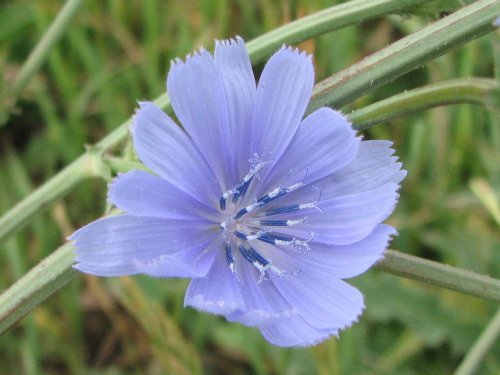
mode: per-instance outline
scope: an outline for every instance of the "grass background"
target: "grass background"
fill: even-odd
[[[372,270],[351,281],[365,293],[367,308],[359,323],[336,338],[310,349],[282,349],[269,345],[256,330],[182,307],[186,280],[160,280],[144,277],[102,279],[81,275],[0,338],[0,374],[199,374],[451,374],[494,314],[494,304]],[[325,0],[251,1],[246,0],[152,1],[87,0],[46,63],[23,94],[11,119],[0,131],[0,209],[2,213],[82,153],[86,144],[94,143],[133,114],[137,101],[154,99],[165,90],[165,79],[171,58],[182,57],[202,45],[213,49],[213,40],[239,35],[249,40],[280,25],[337,3]],[[401,233],[391,246],[398,250],[498,277],[500,265],[500,234],[492,216],[470,188],[477,181],[499,193],[500,187],[500,131],[497,111],[473,105],[458,105],[414,114],[365,131],[365,138],[391,139],[409,174],[403,185],[399,207],[389,221]],[[96,180],[84,183],[45,213],[36,215],[30,226],[0,245],[0,289],[4,289],[64,241],[75,229],[100,216],[105,208],[106,183]],[[430,22],[432,15],[420,10],[417,14],[392,16],[339,30],[301,44],[301,48],[313,53],[318,81]],[[64,2],[53,0],[14,0],[0,3],[0,90],[7,86]],[[475,76],[493,77],[493,43],[499,43],[499,35],[490,34],[363,97],[342,110],[346,112],[415,87],[452,78]],[[498,343],[482,363],[480,374],[497,374],[500,367]]]

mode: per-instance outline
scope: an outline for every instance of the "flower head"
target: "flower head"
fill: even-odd
[[[256,85],[249,58],[243,40],[217,41],[214,56],[203,50],[182,61],[174,60],[167,80],[167,88],[173,108],[184,130],[152,103],[140,103],[132,130],[134,146],[139,158],[153,173],[134,171],[119,176],[109,187],[109,200],[125,213],[98,220],[73,233],[77,255],[75,268],[94,275],[113,276],[142,273],[158,277],[192,277],[185,298],[185,305],[224,316],[229,320],[257,327],[270,343],[282,346],[303,346],[316,344],[355,322],[363,309],[363,297],[359,291],[342,280],[362,273],[380,259],[394,229],[382,223],[395,207],[399,185],[405,174],[387,141],[361,141],[343,115],[329,108],[320,108],[303,119],[313,88],[314,74],[311,57],[294,49],[283,47],[271,57]]]

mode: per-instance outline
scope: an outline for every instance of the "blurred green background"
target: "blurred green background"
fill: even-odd
[[[102,279],[81,275],[0,338],[0,374],[426,374],[451,374],[494,314],[495,304],[371,270],[351,282],[365,293],[367,308],[359,323],[336,338],[310,349],[282,349],[269,345],[256,330],[182,307],[186,280],[161,280],[144,277]],[[213,49],[213,40],[239,35],[247,41],[280,25],[337,3],[323,0],[256,1],[242,0],[147,0],[143,1],[87,0],[19,101],[14,114],[0,130],[0,209],[2,213],[82,153],[86,144],[93,144],[132,115],[139,100],[151,100],[163,93],[170,59],[184,56],[201,45]],[[500,190],[500,131],[497,110],[464,104],[420,112],[365,131],[365,138],[391,139],[409,174],[403,184],[399,206],[389,221],[400,233],[390,246],[394,249],[498,277],[500,266],[500,236],[496,222],[473,190]],[[101,180],[85,182],[47,212],[36,216],[26,229],[0,245],[0,289],[4,289],[62,243],[67,235],[104,213],[106,186]],[[434,15],[420,11],[416,14],[395,15],[338,30],[299,45],[314,54],[317,82],[431,22]],[[63,0],[14,0],[0,3],[0,92],[11,82],[28,55],[63,5]],[[342,110],[346,112],[415,87],[452,78],[475,76],[493,77],[493,45],[500,42],[498,32],[479,39],[359,99]],[[498,374],[500,344],[483,361],[480,374]]]

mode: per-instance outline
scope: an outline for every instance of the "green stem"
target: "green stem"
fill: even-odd
[[[63,286],[67,284],[78,272],[71,268],[74,261],[73,246],[71,243],[67,243],[52,253],[40,263],[32,269],[0,295],[0,335],[15,323]]]
[[[0,239],[5,238],[21,228],[29,222],[34,214],[48,208],[54,202],[63,196],[84,180],[93,177],[101,177],[106,178],[110,175],[108,167],[103,162],[100,150],[94,147],[89,149],[86,153],[49,180],[44,184],[29,195],[1,217],[0,218]]]
[[[281,47],[282,43],[293,44],[298,43],[308,39],[352,24],[359,23],[387,14],[401,12],[408,8],[430,2],[435,0],[355,0],[340,4],[300,19],[294,22],[284,25],[258,37],[248,44],[248,49],[253,63],[257,63],[261,62],[269,55]]]
[[[79,8],[82,4],[84,0],[68,0],[60,11],[55,19],[31,53],[23,65],[19,73],[14,80],[11,91],[9,93],[11,97],[9,99],[10,105],[14,105],[18,97],[44,62],[52,48],[62,36]]]
[[[390,120],[394,118],[418,111],[440,106],[461,103],[467,103],[478,104],[493,108],[497,110],[500,108],[500,103],[498,99],[500,91],[500,83],[494,79],[478,78],[466,78],[462,79],[451,80],[426,86],[402,93],[387,99],[378,102],[352,112],[348,117],[355,125],[356,129],[361,130]]]
[[[483,359],[496,342],[500,334],[500,309],[498,309],[495,315],[472,348],[465,357],[463,361],[457,369],[454,375],[470,375],[476,372],[480,366]]]
[[[474,296],[498,302],[500,302],[500,280],[495,279],[488,276],[478,274],[471,271],[464,270],[414,256],[387,249],[384,259],[376,265],[376,268],[388,273],[423,282]]]
[[[384,84],[394,80],[400,76],[472,40],[481,36],[494,29],[492,22],[500,12],[500,2],[496,0],[479,0],[449,15],[369,56],[339,73],[327,78],[316,85],[312,102],[308,109],[309,113],[327,104],[338,108],[354,100],[364,94]]]

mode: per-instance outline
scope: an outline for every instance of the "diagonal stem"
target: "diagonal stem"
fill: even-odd
[[[466,78],[451,80],[429,85],[408,91],[380,101],[354,111],[347,116],[354,123],[357,130],[363,130],[372,126],[418,111],[428,109],[439,106],[461,103],[479,104],[495,110],[500,110],[500,84],[497,80],[484,78]]]
[[[369,56],[339,73],[332,76],[318,83],[315,88],[312,102],[308,109],[309,113],[320,107],[327,105],[339,107],[351,102],[367,92],[375,89],[388,82],[392,81],[406,73],[468,42],[494,30],[493,22],[500,11],[500,0],[479,0],[445,17]]]
[[[82,4],[84,0],[68,0],[55,19],[31,53],[13,82],[9,95],[8,102],[8,106],[14,106],[19,96],[42,65],[43,64],[52,48],[64,34],[65,29],[69,26],[71,21]],[[0,127],[6,123],[7,117],[0,119]]]
[[[484,357],[494,345],[500,335],[500,309],[498,309],[492,320],[491,320],[469,352],[465,357],[463,361],[459,366],[454,374],[457,375],[470,375],[475,373],[480,366]]]
[[[399,276],[420,281],[432,285],[434,285],[478,297],[498,302],[500,302],[500,280],[487,276],[478,274],[473,272],[450,266],[437,262],[424,259],[418,257],[392,250],[387,250],[384,259],[375,266],[379,270]]]

